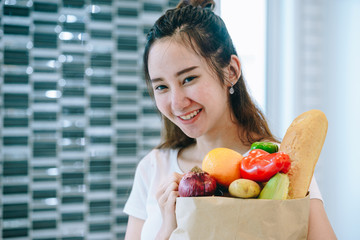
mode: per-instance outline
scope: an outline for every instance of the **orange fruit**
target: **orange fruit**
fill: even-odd
[[[215,178],[218,184],[228,187],[233,181],[240,178],[240,163],[243,157],[240,153],[228,148],[216,148],[207,153],[202,162],[202,170],[208,173]]]

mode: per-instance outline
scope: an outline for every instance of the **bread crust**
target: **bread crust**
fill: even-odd
[[[314,109],[303,113],[296,118],[294,120],[288,128],[278,150],[288,154],[292,162],[290,171],[288,173],[290,181],[288,199],[302,198],[305,197],[308,191],[315,167],[319,157],[326,137],[328,126],[328,122],[326,116],[322,111]]]

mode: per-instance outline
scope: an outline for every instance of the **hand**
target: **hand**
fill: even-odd
[[[182,175],[174,172],[171,177],[164,182],[160,187],[156,195],[157,200],[161,211],[162,217],[162,225],[156,239],[168,239],[173,231],[177,226],[175,213],[175,209],[176,199],[179,196],[178,191],[178,186],[181,179]]]

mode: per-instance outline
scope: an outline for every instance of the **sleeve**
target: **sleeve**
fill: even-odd
[[[315,176],[313,176],[313,177],[310,184],[309,191],[310,195],[310,199],[319,199],[323,201],[322,196],[317,183]]]
[[[136,169],[133,185],[131,192],[127,201],[124,207],[124,208],[123,212],[127,214],[144,220],[147,218],[146,205],[148,193],[148,186],[149,180],[146,178],[148,178],[148,174],[146,170],[146,162],[141,160]]]

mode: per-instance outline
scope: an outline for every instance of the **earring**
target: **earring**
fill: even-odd
[[[229,93],[232,95],[234,92],[233,83],[231,83],[231,88],[230,86]]]

